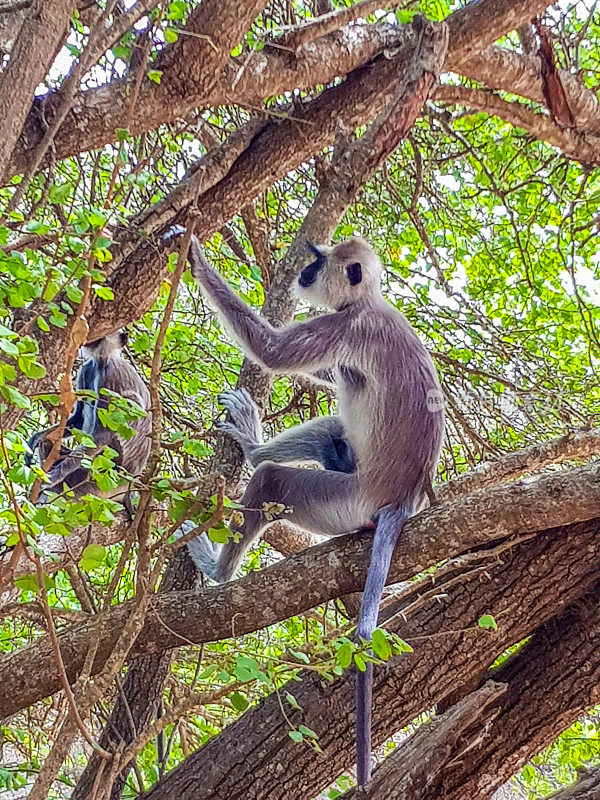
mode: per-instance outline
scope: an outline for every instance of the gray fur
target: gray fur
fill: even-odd
[[[219,429],[231,435],[242,448],[245,458],[255,467],[265,461],[287,464],[314,462],[328,469],[334,469],[333,462],[337,471],[352,472],[356,469],[355,461],[351,453],[340,454],[340,443],[345,443],[347,439],[341,420],[338,416],[329,416],[314,418],[286,430],[262,444],[262,431],[259,413],[255,403],[244,388],[221,393],[219,399],[229,413],[231,421],[220,421],[215,424]]]
[[[270,520],[263,510],[263,503],[278,503],[291,507],[290,521],[312,532],[333,536],[358,528],[362,522],[379,514],[357,635],[369,640],[377,623],[377,611],[395,543],[409,517],[426,504],[442,444],[444,425],[442,395],[432,359],[405,317],[382,297],[380,286],[381,261],[368,244],[360,239],[350,239],[331,248],[312,248],[316,258],[300,275],[297,293],[314,304],[327,306],[334,312],[282,328],[274,328],[247,306],[207,263],[196,240],[192,239],[189,257],[193,275],[244,352],[268,370],[279,373],[326,371],[333,376],[338,392],[341,432],[356,460],[356,473],[299,469],[261,460],[270,453],[283,461],[282,441],[287,441],[289,454],[311,453],[311,429],[299,425],[300,433],[285,432],[270,444],[253,443],[234,419],[227,429],[241,443],[248,458],[258,465],[241,500],[245,509],[243,525],[232,529],[241,534],[240,542],[228,541],[211,571],[217,582],[233,578],[248,548]],[[370,717],[373,669],[357,674],[357,757],[359,785],[370,781]],[[256,429],[257,420],[245,428]]]
[[[96,451],[81,447],[71,451],[63,446],[60,459],[50,468],[49,481],[39,499],[44,503],[49,492],[61,492],[64,483],[73,490],[76,497],[89,493],[98,495],[99,491],[95,483],[89,479],[89,472],[82,464],[82,459],[91,458],[103,447],[108,446],[120,453],[117,462],[130,476],[137,477],[142,473],[149,455],[151,444],[150,435],[151,431],[150,394],[143,380],[134,367],[122,358],[123,335],[117,332],[90,343],[81,349],[87,358],[77,375],[76,390],[93,390],[99,397],[93,400],[78,400],[75,408],[67,423],[66,435],[75,427],[92,436],[97,447]],[[98,408],[108,408],[110,399],[100,393],[103,388],[132,400],[146,412],[146,416],[130,423],[135,432],[134,436],[124,439],[102,425],[98,417]],[[129,487],[122,485],[103,495],[119,500],[129,494]],[[52,429],[47,430],[31,438],[37,447],[41,445],[40,439]],[[50,451],[40,446],[40,457]]]

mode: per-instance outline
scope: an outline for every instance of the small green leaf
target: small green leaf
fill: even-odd
[[[160,84],[161,80],[162,72],[161,70],[150,70],[148,73],[148,77],[149,79],[157,84]]]
[[[111,288],[106,286],[94,286],[94,290],[97,296],[104,300],[111,301],[114,299],[114,294]]]
[[[387,662],[392,653],[392,650],[390,644],[384,631],[380,629],[376,629],[373,634],[372,639],[373,653],[379,658]]]
[[[288,731],[288,735],[293,741],[297,742],[301,742],[303,741],[303,737],[302,733],[299,732],[301,731]]]
[[[247,698],[243,695],[237,692],[236,692],[228,696],[231,702],[235,709],[241,712],[245,711],[249,705]]]
[[[17,578],[13,581],[15,586],[20,589],[26,591],[30,591],[36,594],[39,590],[37,580],[35,575],[31,574],[27,574]]]
[[[18,408],[29,409],[31,406],[29,399],[22,394],[13,386],[7,385],[0,387],[0,392],[7,401]]]
[[[79,561],[80,568],[84,571],[90,571],[99,568],[104,562],[106,555],[106,549],[104,546],[97,544],[93,544],[86,546]]]
[[[179,37],[177,30],[169,27],[165,29],[165,42],[169,44],[173,43],[177,41]]]
[[[300,651],[296,651],[290,648],[289,650],[290,654],[300,661],[307,664],[309,663],[309,658],[307,654]]]
[[[98,212],[91,212],[87,217],[90,224],[93,228],[101,228],[106,224],[107,218],[105,214]]]
[[[291,693],[287,692],[286,691],[285,696],[287,701],[291,707],[297,710],[302,710],[301,707],[296,699]]]
[[[345,642],[339,649],[337,653],[336,659],[336,663],[341,667],[345,669],[349,667],[352,661],[352,655],[353,649],[351,643]]]
[[[479,627],[489,630],[498,630],[498,626],[493,616],[489,614],[485,614],[480,617],[478,621]]]
[[[231,531],[226,526],[222,526],[218,528],[213,528],[209,529],[208,534],[210,540],[216,543],[223,544],[227,543],[231,537]]]
[[[361,672],[365,672],[366,666],[365,661],[361,654],[360,653],[356,653],[355,655],[354,653],[354,661],[357,667]]]
[[[299,727],[299,731],[302,735],[312,739],[318,739],[318,735],[315,732],[308,728],[304,725],[300,725]]]

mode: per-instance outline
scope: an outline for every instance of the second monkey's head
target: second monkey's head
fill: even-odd
[[[308,241],[307,246],[315,258],[299,275],[296,288],[298,296],[314,305],[327,307],[336,310],[354,303],[380,294],[380,279],[382,267],[379,257],[366,241],[354,236],[331,247],[323,245],[316,246]]]

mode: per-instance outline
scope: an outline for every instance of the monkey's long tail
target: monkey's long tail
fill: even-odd
[[[187,546],[190,556],[199,570],[212,579],[214,579],[219,555],[217,547],[209,538],[206,533],[202,533],[200,536],[188,542]],[[176,538],[180,538],[193,530],[196,524],[190,520],[186,520],[174,534]]]
[[[377,626],[378,611],[394,548],[406,522],[414,513],[412,507],[403,506],[387,506],[380,512],[374,537],[368,574],[365,586],[357,630],[358,638],[370,639]],[[371,716],[373,685],[373,664],[367,662],[365,672],[358,671],[356,679],[356,741],[357,775],[359,787],[365,785],[371,780]]]

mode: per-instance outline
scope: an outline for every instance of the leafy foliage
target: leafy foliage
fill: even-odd
[[[372,241],[386,262],[385,287],[388,298],[402,309],[436,357],[448,404],[449,428],[439,477],[445,480],[490,457],[595,422],[600,411],[598,380],[600,296],[599,173],[495,118],[449,110],[432,101],[407,140],[358,197],[335,234],[338,239],[358,232]],[[40,467],[25,467],[28,436],[57,418],[58,396],[47,381],[34,333],[68,327],[89,279],[92,295],[109,304],[115,296],[107,283],[115,246],[113,231],[165,197],[213,143],[199,134],[206,126],[221,141],[249,117],[248,111],[224,106],[135,138],[120,128],[115,145],[50,164],[34,177],[17,209],[9,209],[19,178],[0,190],[0,412],[14,405],[28,411],[17,431],[0,432],[0,542],[8,550],[25,541],[40,556],[43,537],[67,536],[94,521],[110,527],[120,506],[97,496],[74,501],[66,490],[43,507],[31,501],[31,487],[45,477]],[[128,779],[127,796],[137,795],[139,775],[147,787],[263,696],[284,687],[282,706],[293,742],[319,750],[315,732],[293,721],[299,706],[288,683],[307,668],[330,680],[348,668],[400,656],[412,646],[378,628],[371,643],[354,643],[344,611],[332,604],[250,636],[178,650],[163,699],[172,708],[190,689],[215,698],[167,727],[168,749],[161,765],[154,740],[137,757],[137,774]],[[219,414],[218,391],[235,385],[243,359],[188,277],[184,276],[162,349],[160,393],[165,422],[158,476],[152,486],[154,499],[166,506],[173,523],[190,510],[193,494],[171,483],[209,473],[217,435],[210,422]],[[264,233],[262,253],[256,252],[258,239],[240,214],[210,240],[206,251],[230,284],[254,307],[263,304],[266,284],[260,266],[261,254],[276,265],[286,251],[314,197],[327,154],[320,154],[275,184],[244,211]],[[9,753],[8,766],[0,768],[0,789],[16,790],[38,771],[48,753],[64,700],[52,699],[2,729],[2,741]],[[519,784],[532,798],[548,792],[583,764],[598,758],[598,718],[593,712],[520,772]],[[126,567],[115,588],[113,603],[135,596],[138,552],[121,544],[87,546],[77,565],[92,606],[99,607],[123,555]],[[276,380],[266,414],[269,434],[336,407],[331,395],[286,378]],[[580,2],[560,14],[565,59],[576,39],[584,77],[590,87],[598,68],[600,28]],[[193,4],[175,0],[146,20],[154,36],[146,78],[159,86],[164,74],[152,65],[162,45],[177,41]],[[132,326],[128,352],[147,378],[169,292],[166,281],[152,309]],[[84,79],[87,87],[124,75],[143,34],[130,30]],[[44,578],[44,588],[61,630],[72,612],[81,612],[81,599],[65,570]],[[234,52],[246,58],[287,25],[282,3],[273,3]],[[0,648],[6,653],[36,639],[44,629],[39,619],[15,615],[2,622]],[[127,438],[140,411],[134,404],[113,395],[101,423]],[[99,489],[108,489],[123,478],[109,449],[88,460]],[[76,14],[61,76],[81,49],[87,30]],[[35,601],[41,589],[34,574],[16,580],[22,603]],[[456,5],[440,0],[424,0],[417,9],[438,20]],[[250,571],[277,557],[263,544],[251,553],[245,568]],[[83,760],[74,754],[61,780],[74,784]],[[477,622],[492,637],[499,624],[491,610]],[[36,380],[40,390],[28,395],[17,387],[20,375]],[[198,524],[210,519],[216,498],[191,515]],[[418,6],[411,4],[390,16],[405,24]],[[230,534],[222,521],[209,532],[218,543]],[[298,18],[310,17],[308,3],[293,2]],[[288,97],[271,99],[272,113],[285,110]],[[98,703],[93,722],[98,730],[107,710]],[[348,787],[346,776],[327,795],[334,798]],[[166,527],[156,526],[152,545],[165,536]],[[225,519],[237,510],[235,503],[226,503]]]

